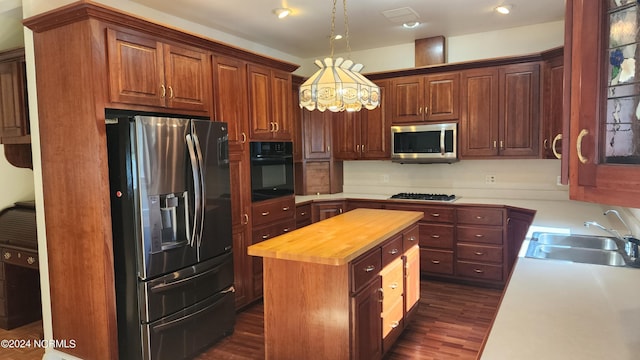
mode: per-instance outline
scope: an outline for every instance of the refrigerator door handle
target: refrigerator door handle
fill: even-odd
[[[196,240],[200,241],[196,238],[199,236],[198,229],[200,228],[199,223],[201,217],[200,214],[202,210],[201,207],[202,201],[200,197],[202,193],[200,187],[200,170],[196,156],[193,138],[191,134],[187,134],[185,138],[187,145],[190,157],[192,172],[193,176],[194,190],[194,218],[192,231],[192,235],[190,245],[193,247]]]
[[[193,127],[194,134],[192,138],[196,148],[197,161],[199,170],[200,191],[200,199],[201,203],[200,208],[200,215],[197,242],[198,249],[201,244],[203,231],[206,202],[205,184],[204,177],[204,169],[205,169],[203,161],[202,151],[198,137],[195,133],[195,127]]]

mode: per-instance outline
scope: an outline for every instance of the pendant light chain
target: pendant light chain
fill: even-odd
[[[335,32],[335,28],[336,8],[337,0],[333,0],[333,4],[331,20],[330,39],[330,58],[334,58],[334,50]]]
[[[343,0],[344,18],[345,35],[346,41],[346,45],[348,53],[348,54],[347,58],[350,59],[351,57],[351,51],[349,35],[348,17],[347,12],[347,0]]]

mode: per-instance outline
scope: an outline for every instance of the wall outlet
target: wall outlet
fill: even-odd
[[[384,183],[388,183],[389,181],[389,175],[387,174],[384,174],[380,175],[380,182]]]
[[[485,183],[488,184],[492,184],[496,183],[496,175],[485,175]]]

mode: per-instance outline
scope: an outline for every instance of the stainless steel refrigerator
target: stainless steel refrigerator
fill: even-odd
[[[111,116],[106,121],[110,181],[119,349],[120,359],[180,359],[192,357],[233,331],[235,316],[233,277],[229,164],[226,123],[190,119],[144,116]]]

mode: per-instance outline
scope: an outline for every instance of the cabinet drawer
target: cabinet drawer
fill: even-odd
[[[460,276],[477,279],[482,279],[496,281],[503,281],[503,270],[502,266],[498,265],[484,264],[479,263],[462,261],[458,261],[456,265],[457,265],[457,274]]]
[[[383,297],[382,306],[382,313],[387,312],[398,300],[402,298],[404,292],[403,279],[404,281],[403,270],[403,262],[402,258],[398,258],[384,268],[380,273],[382,280]]]
[[[385,242],[382,248],[382,266],[385,267],[393,261],[400,258],[403,252],[403,239],[402,234],[398,234],[398,235],[391,239]]]
[[[435,222],[450,223],[454,222],[455,218],[455,210],[453,207],[435,206],[409,205],[407,204],[385,204],[385,209],[397,210],[416,211],[422,211],[424,215],[421,221]]]
[[[420,247],[439,248],[453,250],[454,229],[453,225],[431,224],[420,224]]]
[[[504,213],[503,209],[477,208],[461,208],[457,210],[457,220],[459,224],[489,225],[494,225],[499,226],[503,225],[503,215]]]
[[[288,221],[283,221],[267,226],[255,228],[252,234],[253,244],[255,244],[265,240],[267,240],[285,233],[294,230],[296,225],[294,220],[286,220]]]
[[[35,269],[38,269],[38,256],[36,252],[20,250],[15,249],[11,248],[2,248],[1,251],[2,261],[6,263]]]
[[[273,200],[268,200],[252,204],[253,226],[257,226],[288,218],[295,219],[295,201],[293,196],[289,196],[281,199]]]
[[[362,287],[379,274],[382,268],[382,261],[381,248],[378,247],[356,259],[350,266],[351,280],[351,288],[353,293],[357,293]]]
[[[403,312],[403,306],[402,299],[400,296],[392,305],[387,311],[383,311],[382,316],[382,321],[383,325],[382,332],[383,339],[387,337],[390,333],[396,329],[402,328]]]
[[[420,236],[420,231],[419,233],[420,226],[417,225],[413,226],[404,232],[403,233],[403,250],[405,251],[417,244],[419,244]]]
[[[311,219],[311,204],[307,204],[305,205],[301,205],[296,207],[296,213],[295,218],[297,223],[301,223],[303,222],[310,221]]]
[[[420,270],[423,272],[429,272],[443,274],[453,274],[453,251],[436,250],[432,250],[420,249]]]
[[[457,259],[464,259],[474,261],[501,263],[503,262],[503,248],[500,246],[485,246],[479,245],[465,244],[457,243]]]
[[[478,243],[501,244],[503,243],[503,229],[500,227],[475,227],[457,226],[457,242],[473,242]]]

